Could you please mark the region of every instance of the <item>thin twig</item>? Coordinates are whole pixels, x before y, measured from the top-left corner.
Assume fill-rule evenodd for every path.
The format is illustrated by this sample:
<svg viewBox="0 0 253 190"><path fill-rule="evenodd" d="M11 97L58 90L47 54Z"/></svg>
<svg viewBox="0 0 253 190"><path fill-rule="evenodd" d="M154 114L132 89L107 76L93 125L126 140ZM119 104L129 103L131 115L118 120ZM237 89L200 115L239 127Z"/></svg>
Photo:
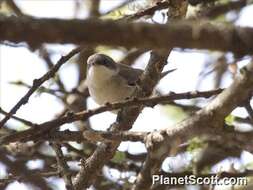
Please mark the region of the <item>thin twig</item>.
<svg viewBox="0 0 253 190"><path fill-rule="evenodd" d="M39 93L40 92L47 93L51 95L56 96L58 98L62 98L55 93L59 93L68 95L72 94L82 96L87 96L87 93L83 93L76 88L75 88L70 91L68 91L60 89L52 89L42 86L38 88ZM14 81L9 83L15 85L19 86L23 86L30 89L31 87L32 89L32 86L22 81Z"/></svg>
<svg viewBox="0 0 253 190"><path fill-rule="evenodd" d="M117 10L122 8L132 2L134 0L125 0L123 3L107 11L103 13L102 12L102 16L104 16L109 14L115 11L117 11Z"/></svg>
<svg viewBox="0 0 253 190"><path fill-rule="evenodd" d="M32 122L19 117L13 115L10 117L18 121L23 123L24 124L28 126L35 127L33 126L38 126L38 124ZM8 115L8 112L4 111L0 106L0 113L4 115Z"/></svg>
<svg viewBox="0 0 253 190"><path fill-rule="evenodd" d="M16 113L19 108L23 105L27 103L30 97L40 86L42 84L49 79L52 78L62 65L68 61L71 57L80 52L82 48L80 47L74 49L65 56L62 56L58 62L54 66L54 67L41 77L38 79L34 79L33 82L32 89L31 87L28 91L18 102L10 111L0 123L0 127L1 127L9 120L12 115Z"/></svg>
<svg viewBox="0 0 253 190"><path fill-rule="evenodd" d="M170 6L170 2L168 1L164 1L162 2L157 2L156 5L153 6L137 12L138 13L135 13L131 15L127 15L120 19L118 20L123 20L132 21L140 18L146 16L152 16L156 11L168 8Z"/></svg>
<svg viewBox="0 0 253 190"><path fill-rule="evenodd" d="M41 57L42 58L43 58L48 68L48 70L52 69L54 66L53 61L51 60L49 51L44 47L46 46L41 45L39 48L39 54ZM56 75L55 80L56 83L61 91L66 91L65 87L62 81L61 80L59 75ZM31 50L31 47L30 48Z"/></svg>
<svg viewBox="0 0 253 190"><path fill-rule="evenodd" d="M252 124L253 122L253 110L251 106L250 101L248 101L244 106L248 114L251 121Z"/></svg>
<svg viewBox="0 0 253 190"><path fill-rule="evenodd" d="M49 70L54 66L54 65L50 57L48 50L42 45L38 48L39 50L40 56L44 59ZM6 2L7 4L13 11L17 16L28 17L31 15L28 15L21 10L13 0L7 0ZM65 89L64 85L58 76L56 79L56 82L60 89L64 91ZM29 50L34 51L34 48L28 44L28 49L31 49Z"/></svg>

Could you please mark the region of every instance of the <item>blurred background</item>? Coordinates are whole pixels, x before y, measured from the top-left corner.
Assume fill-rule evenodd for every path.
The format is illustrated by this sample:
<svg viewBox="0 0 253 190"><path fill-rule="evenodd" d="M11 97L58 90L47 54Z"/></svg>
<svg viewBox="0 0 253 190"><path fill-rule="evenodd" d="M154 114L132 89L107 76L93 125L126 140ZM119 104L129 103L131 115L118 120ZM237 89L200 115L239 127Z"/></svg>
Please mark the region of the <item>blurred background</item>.
<svg viewBox="0 0 253 190"><path fill-rule="evenodd" d="M78 111L99 107L89 96L84 88L87 57L95 52L107 54L115 60L135 67L144 69L150 56L150 51L135 49L126 49L122 47L115 47L101 46L91 47L87 46L81 54L70 59L59 71L56 77L48 81L30 98L29 103L19 109L16 116L39 124L52 119L62 114L68 110ZM230 53L226 53L175 48L169 56L167 65L164 70L176 68L177 70L162 79L157 87L157 91L163 95L172 91L176 93L199 90L208 90L228 87L238 70L250 61L249 57L236 57ZM2 110L8 112L27 91L32 84L33 80L42 76L64 55L70 51L76 46L69 44L64 45L52 44L44 44L38 48L34 48L25 43L15 44L7 42L0 42L0 102ZM94 7L92 0L19 0L13 1L21 13L8 1L1 1L0 14L9 16L14 15L18 16L27 15L44 18L83 19L90 17L99 17L103 19L118 19L127 15L132 14L151 5L153 1L145 0L101 0L98 8ZM150 131L172 126L185 118L195 110L206 105L211 100L201 99L175 101L169 105L158 105L153 108L145 108L140 115L131 131ZM233 23L239 26L253 26L253 5L249 5L239 10L220 15L213 20L218 22ZM221 170L229 170L232 166L238 170L252 167L253 161L253 155L245 151L238 157L228 158L212 166L209 171L217 172ZM163 165L164 171L183 171L191 167L196 151L186 151L177 156L167 158ZM146 153L145 145L138 142L122 142L115 157L117 163L126 159L127 155L141 155ZM105 166L103 172L110 180L119 183L130 183L135 179L132 171L124 172L120 171L116 168ZM116 114L107 112L91 117L89 125L96 130L105 130L116 120ZM251 130L251 125L246 122L248 115L244 108L237 108L227 119L227 123L235 125L240 130ZM32 157L25 163L30 170L43 170L47 164L42 156ZM154 16L142 18L135 22L166 23L166 18L163 10L155 12ZM9 190L20 188L18 190L37 189L33 186L22 181L13 180L2 188ZM8 129L18 131L29 128L25 124L14 119L10 119L7 124ZM63 180L58 177L53 176L46 179L53 189L65 189ZM36 146L36 151L51 158L54 154L47 142ZM62 125L62 129L69 129L73 131L81 130L83 124L77 123ZM5 179L8 174L6 166L0 160L0 178ZM87 145L71 142L70 146L78 150L82 150L84 146L90 151ZM68 162L74 171L78 170L78 159ZM77 154L69 151L68 146L64 153ZM197 8L192 6L189 12L193 12ZM238 118L242 118L244 122L239 122Z"/></svg>

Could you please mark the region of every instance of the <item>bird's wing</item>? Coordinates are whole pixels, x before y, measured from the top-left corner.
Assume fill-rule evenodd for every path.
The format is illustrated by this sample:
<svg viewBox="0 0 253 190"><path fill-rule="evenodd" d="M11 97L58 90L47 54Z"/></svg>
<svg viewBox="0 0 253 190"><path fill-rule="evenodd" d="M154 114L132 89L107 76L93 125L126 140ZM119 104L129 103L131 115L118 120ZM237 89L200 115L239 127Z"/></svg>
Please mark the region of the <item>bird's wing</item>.
<svg viewBox="0 0 253 190"><path fill-rule="evenodd" d="M127 80L129 85L135 85L135 84L143 72L143 70L130 67L130 66L122 64L119 64L120 69L119 70L119 75L121 76ZM167 75L168 74L176 70L177 69L172 69L167 71L166 71L162 73L161 72L161 76L160 79L161 79Z"/></svg>
<svg viewBox="0 0 253 190"><path fill-rule="evenodd" d="M131 67L123 64L119 64L120 70L119 68L119 72L118 74L126 80L128 81L128 85L135 85L135 84L139 78L140 76L143 72L143 70L134 68Z"/></svg>

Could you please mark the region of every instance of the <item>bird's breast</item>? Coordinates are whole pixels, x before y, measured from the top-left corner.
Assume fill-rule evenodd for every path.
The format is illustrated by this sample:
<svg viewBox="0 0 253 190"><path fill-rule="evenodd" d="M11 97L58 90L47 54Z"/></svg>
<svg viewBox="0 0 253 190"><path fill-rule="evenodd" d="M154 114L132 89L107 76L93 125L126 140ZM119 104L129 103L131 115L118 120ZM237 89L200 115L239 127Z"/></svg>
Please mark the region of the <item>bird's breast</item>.
<svg viewBox="0 0 253 190"><path fill-rule="evenodd" d="M126 98L131 96L134 90L134 87L130 86L127 85L126 81L123 80L123 79L116 76L111 72L96 68L90 68L87 74L87 85L91 96L95 101L97 103L100 105L106 104L104 103L108 102L112 103L114 102L118 102L126 99Z"/></svg>

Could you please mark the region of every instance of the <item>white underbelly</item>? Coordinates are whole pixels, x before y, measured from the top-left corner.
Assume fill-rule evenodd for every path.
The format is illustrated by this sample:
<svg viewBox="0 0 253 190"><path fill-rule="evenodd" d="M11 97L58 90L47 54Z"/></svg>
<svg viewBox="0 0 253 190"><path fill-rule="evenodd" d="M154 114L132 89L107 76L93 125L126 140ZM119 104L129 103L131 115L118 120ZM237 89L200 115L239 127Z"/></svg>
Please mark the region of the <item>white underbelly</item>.
<svg viewBox="0 0 253 190"><path fill-rule="evenodd" d="M88 85L89 92L90 94L93 99L97 104L102 105L108 102L111 103L122 101L129 97L133 94L134 88L134 87L126 85L121 81L117 81L117 82L114 80L99 81L90 80L87 85Z"/></svg>
<svg viewBox="0 0 253 190"><path fill-rule="evenodd" d="M131 96L133 92L134 89L129 87L124 88L123 86L116 87L111 84L110 85L106 84L105 85L98 87L89 87L89 92L94 101L100 105L102 105L108 102L112 103L122 101Z"/></svg>
<svg viewBox="0 0 253 190"><path fill-rule="evenodd" d="M117 80L111 71L106 69L102 67L94 67L89 69L88 74L87 80L87 84L89 91L90 94L94 101L100 105L102 105L108 102L112 103L122 101L131 96L134 90L134 87L130 86L127 85L124 81L119 79L118 77Z"/></svg>

